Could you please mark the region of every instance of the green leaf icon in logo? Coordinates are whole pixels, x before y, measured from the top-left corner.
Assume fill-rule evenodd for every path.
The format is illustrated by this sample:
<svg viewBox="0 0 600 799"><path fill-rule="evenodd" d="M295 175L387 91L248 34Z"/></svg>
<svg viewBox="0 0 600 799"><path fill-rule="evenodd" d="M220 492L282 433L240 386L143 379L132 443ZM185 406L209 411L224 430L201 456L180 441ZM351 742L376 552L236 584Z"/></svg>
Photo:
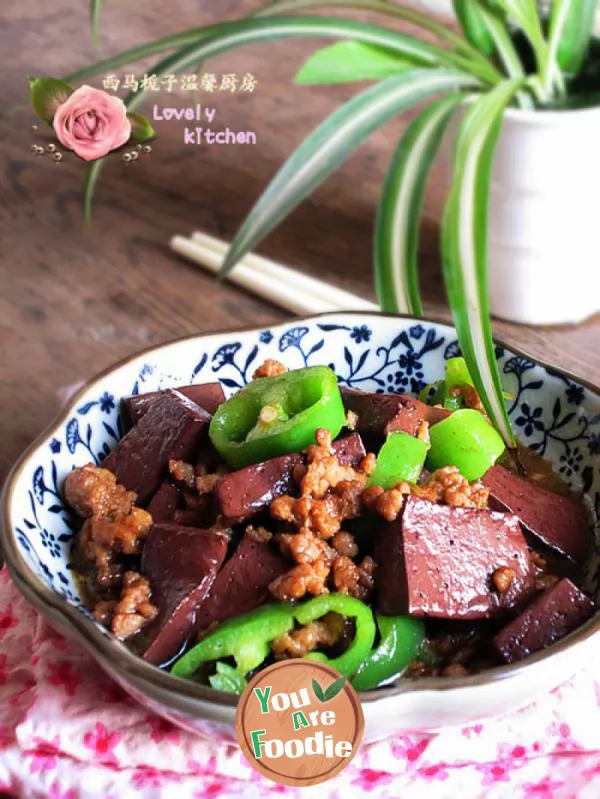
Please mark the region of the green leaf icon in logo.
<svg viewBox="0 0 600 799"><path fill-rule="evenodd" d="M336 697L342 690L346 681L346 677L341 677L336 680L324 691L315 679L312 680L312 687L316 697L322 702L326 702Z"/></svg>
<svg viewBox="0 0 600 799"><path fill-rule="evenodd" d="M322 702L326 701L323 691L317 680L313 678L312 681L312 688L315 695L318 699Z"/></svg>

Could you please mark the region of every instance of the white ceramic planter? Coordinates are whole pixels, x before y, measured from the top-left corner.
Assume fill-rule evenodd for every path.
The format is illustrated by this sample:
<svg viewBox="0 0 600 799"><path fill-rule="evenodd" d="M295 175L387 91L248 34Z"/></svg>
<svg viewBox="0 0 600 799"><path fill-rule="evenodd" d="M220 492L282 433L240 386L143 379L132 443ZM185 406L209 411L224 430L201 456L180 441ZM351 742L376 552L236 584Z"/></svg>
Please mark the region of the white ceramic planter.
<svg viewBox="0 0 600 799"><path fill-rule="evenodd" d="M600 183L600 108L565 112L527 112L512 108L506 111L494 163L489 210L489 285L491 310L494 315L511 321L533 324L556 324L578 322L600 310L600 205L598 198Z"/></svg>

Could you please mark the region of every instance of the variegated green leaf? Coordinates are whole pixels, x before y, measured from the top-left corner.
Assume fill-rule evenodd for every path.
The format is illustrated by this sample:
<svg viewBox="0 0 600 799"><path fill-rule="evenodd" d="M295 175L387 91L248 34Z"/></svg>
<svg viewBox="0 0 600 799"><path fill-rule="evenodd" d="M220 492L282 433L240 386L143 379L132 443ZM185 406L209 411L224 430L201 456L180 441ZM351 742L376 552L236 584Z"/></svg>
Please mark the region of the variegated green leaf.
<svg viewBox="0 0 600 799"><path fill-rule="evenodd" d="M453 94L434 103L420 114L408 128L401 139L388 168L377 213L374 241L374 265L378 300L383 311L387 311L422 315L422 306L419 293L417 260L419 233L419 222L423 204L427 176L453 112L463 98L463 94Z"/></svg>
<svg viewBox="0 0 600 799"><path fill-rule="evenodd" d="M547 69L549 54L548 44L544 36L539 12L536 0L496 0L497 5L505 11L507 15L515 21L529 40L535 53L539 71L543 76Z"/></svg>
<svg viewBox="0 0 600 799"><path fill-rule="evenodd" d="M271 40L322 35L343 38L350 38L369 44L386 48L402 57L416 58L433 66L442 63L463 63L463 59L436 46L423 43L411 37L377 26L334 18L306 17L300 18L247 19L201 29L202 34L199 42L195 39L186 47L166 57L149 70L150 74L161 75L178 72L197 65L205 59L242 46ZM95 163L89 166L85 183L83 201L88 221L93 194L103 163L102 159L94 170ZM133 110L141 104L145 98L145 92L129 93L124 102L129 110ZM118 62L108 60L95 65L96 71L113 69ZM467 85L471 86L479 82L472 77L463 75ZM86 75L85 71L79 71L72 80ZM139 48L137 58L145 57L149 52L140 53ZM212 35L207 38L207 30L212 30Z"/></svg>
<svg viewBox="0 0 600 799"><path fill-rule="evenodd" d="M477 62L483 67L488 79L496 82L500 76L496 69L462 37L453 32L451 28L436 21L433 17L410 8L397 5L386 0L280 0L268 7L260 9L252 16L256 18L265 18L306 8L321 7L345 7L369 10L405 20L430 32L449 44L464 58L462 65L467 67L470 60ZM219 23L214 25L192 28L182 32L165 36L126 50L76 71L67 76L65 80L77 82L102 73L107 73L157 54L176 50L229 31L232 25L239 24L240 20L232 23ZM346 38L360 38L354 36Z"/></svg>
<svg viewBox="0 0 600 799"><path fill-rule="evenodd" d="M451 69L416 69L386 79L364 91L339 108L310 134L293 153L274 178L252 210L233 241L221 270L222 275L227 274L244 254L249 251L340 165L351 152L375 130L398 113L434 95L476 85L477 81Z"/></svg>
<svg viewBox="0 0 600 799"><path fill-rule="evenodd" d="M445 209L442 232L443 261L446 286L461 349L476 387L491 419L507 443L512 446L514 438L508 417L496 361L489 314L487 275L487 223L492 162L505 108L523 84L523 79L510 79L477 99L466 113L458 132L454 164L454 182Z"/></svg>
<svg viewBox="0 0 600 799"><path fill-rule="evenodd" d="M597 0L553 0L550 19L549 54L549 60L553 68L572 74L577 74L581 68L589 48L594 29L595 13L598 6Z"/></svg>
<svg viewBox="0 0 600 799"><path fill-rule="evenodd" d="M102 61L71 74L67 79L74 82L102 72L107 72L127 63L143 59L155 53L170 49L183 48L179 51L181 62L188 66L192 66L202 60L245 45L289 38L320 36L354 40L388 49L401 57L415 60L421 63L433 66L446 65L453 66L492 84L497 83L500 76L497 70L488 63L469 59L465 56L390 29L367 23L332 17L250 18L205 27L163 38Z"/></svg>
<svg viewBox="0 0 600 799"><path fill-rule="evenodd" d="M480 51L491 57L494 52L494 41L487 26L485 19L482 15L479 3L475 0L453 0L453 8L456 16L467 40Z"/></svg>
<svg viewBox="0 0 600 799"><path fill-rule="evenodd" d="M520 78L524 76L523 65L514 44L507 25L505 15L495 8L491 8L488 0L479 0L481 14L494 41L496 51L504 66L507 76L511 78ZM532 110L534 104L529 94L523 91L517 94L517 99L521 108Z"/></svg>
<svg viewBox="0 0 600 799"><path fill-rule="evenodd" d="M366 80L379 80L406 70L419 64L398 56L380 48L354 41L343 41L318 50L307 59L295 76L295 83L306 85L343 83Z"/></svg>
<svg viewBox="0 0 600 799"><path fill-rule="evenodd" d="M401 5L389 0L277 0L267 7L257 11L256 16L269 16L283 14L309 8L352 8L370 11L378 13L408 22L448 43L459 52L481 61L488 61L464 37L458 34L449 26L439 22L435 16L420 11L407 5Z"/></svg>

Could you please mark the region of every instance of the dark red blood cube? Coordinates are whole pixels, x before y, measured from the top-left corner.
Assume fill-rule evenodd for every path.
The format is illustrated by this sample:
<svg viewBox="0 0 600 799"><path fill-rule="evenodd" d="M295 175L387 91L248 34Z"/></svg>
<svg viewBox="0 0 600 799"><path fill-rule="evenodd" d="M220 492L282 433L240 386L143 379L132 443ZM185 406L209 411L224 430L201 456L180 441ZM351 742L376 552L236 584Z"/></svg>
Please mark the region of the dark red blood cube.
<svg viewBox="0 0 600 799"><path fill-rule="evenodd" d="M159 614L148 630L151 641L142 658L156 665L166 663L176 655L189 637L195 625L199 607L208 594L226 555L229 537L224 531L203 530L172 524L153 525L145 542L142 558L141 571L149 580L152 592L151 601L158 608Z"/></svg>
<svg viewBox="0 0 600 799"><path fill-rule="evenodd" d="M174 484L167 480L160 487L148 505L147 509L151 516L155 524L159 523L170 522L181 503L181 495L179 489Z"/></svg>
<svg viewBox="0 0 600 799"><path fill-rule="evenodd" d="M304 462L303 456L298 453L292 453L249 466L226 475L218 482L215 490L221 513L229 520L243 520L268 507L275 498L287 494L293 493L296 487L293 477L294 467ZM356 433L333 442L333 448L343 465L358 466L366 454L360 435Z"/></svg>
<svg viewBox="0 0 600 799"><path fill-rule="evenodd" d="M433 424L447 416L451 412L441 408L432 408L415 398L397 394L384 394L370 393L342 387L341 391L344 404L347 409L356 413L358 418L356 428L359 433L367 435L384 436L391 432L404 432L412 436L416 436L423 421Z"/></svg>
<svg viewBox="0 0 600 799"><path fill-rule="evenodd" d="M201 607L197 618L196 629L201 630L216 622L220 622L239 614L254 609L269 599L268 585L275 579L294 566L279 550L273 542L261 540L250 532L246 532L233 555L224 565L213 584L209 595Z"/></svg>
<svg viewBox="0 0 600 799"><path fill-rule="evenodd" d="M490 506L500 510L508 511L518 516L526 531L544 544L580 564L586 560L591 544L591 532L585 518L581 504L570 498L553 493L512 473L500 466L494 466L483 476L483 483L490 489Z"/></svg>
<svg viewBox="0 0 600 799"><path fill-rule="evenodd" d="M458 508L435 504L415 497L408 497L402 516L396 522L384 524L378 533L374 558L378 565L376 576L380 611L392 615L406 613L449 619L475 619L499 615L505 610L521 603L535 590L534 569L518 519L514 516L485 510ZM507 590L499 593L492 579L493 571L505 567L514 570L515 575Z"/></svg>
<svg viewBox="0 0 600 799"><path fill-rule="evenodd" d="M567 578L561 580L536 598L523 612L500 631L492 641L492 645L506 663L510 663L521 660L529 655L553 644L581 625L592 616L595 608L594 603Z"/></svg>
<svg viewBox="0 0 600 799"><path fill-rule="evenodd" d="M358 467L366 455L366 451L362 439L358 433L352 433L352 434L339 439L333 442L333 449L341 465L346 466Z"/></svg>
<svg viewBox="0 0 600 799"><path fill-rule="evenodd" d="M214 414L218 406L226 400L221 383L214 383L177 387L176 390L201 407L210 414ZM121 406L125 423L127 428L137 424L142 417L157 399L161 397L163 392L158 391L126 397L121 400Z"/></svg>
<svg viewBox="0 0 600 799"><path fill-rule="evenodd" d="M229 519L242 520L269 506L275 498L292 492L294 488L293 471L295 466L301 464L303 460L300 454L292 453L249 466L226 475L218 481L215 490L217 500L222 514Z"/></svg>
<svg viewBox="0 0 600 799"><path fill-rule="evenodd" d="M205 528L212 526L216 519L215 504L213 494L206 494L200 495L190 490L182 490L183 502L183 508L176 510L172 520L178 524L194 527Z"/></svg>
<svg viewBox="0 0 600 799"><path fill-rule="evenodd" d="M150 407L136 426L119 441L101 465L115 474L118 482L137 493L137 504L144 506L157 489L166 475L167 466L170 459L193 461L200 444L206 437L211 417L205 410L174 390L167 389L161 397Z"/></svg>

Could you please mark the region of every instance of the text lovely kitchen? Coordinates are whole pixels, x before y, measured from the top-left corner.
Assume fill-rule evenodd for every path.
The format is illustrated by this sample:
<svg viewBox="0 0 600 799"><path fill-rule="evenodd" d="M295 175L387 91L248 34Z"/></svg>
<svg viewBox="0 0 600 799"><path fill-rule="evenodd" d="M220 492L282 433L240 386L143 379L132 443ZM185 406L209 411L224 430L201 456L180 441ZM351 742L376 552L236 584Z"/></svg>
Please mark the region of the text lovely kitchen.
<svg viewBox="0 0 600 799"><path fill-rule="evenodd" d="M176 121L183 122L204 122L202 126L190 126L186 125L183 129L183 139L185 144L199 145L203 143L212 144L257 144L257 137L254 131L242 131L227 127L220 129L210 127L215 119L217 108L198 103L194 105L181 108L169 107L161 107L157 104L153 105L152 117L153 121L160 122Z"/></svg>

